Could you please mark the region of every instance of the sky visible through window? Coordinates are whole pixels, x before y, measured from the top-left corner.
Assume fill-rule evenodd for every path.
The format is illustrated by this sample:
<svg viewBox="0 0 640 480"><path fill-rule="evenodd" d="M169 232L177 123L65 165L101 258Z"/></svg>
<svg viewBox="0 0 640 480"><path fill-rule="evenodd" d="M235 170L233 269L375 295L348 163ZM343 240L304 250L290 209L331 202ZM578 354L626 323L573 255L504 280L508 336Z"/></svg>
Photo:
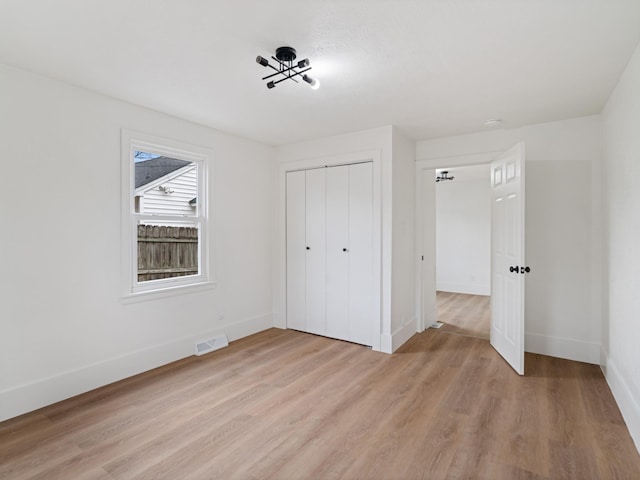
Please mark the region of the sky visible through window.
<svg viewBox="0 0 640 480"><path fill-rule="evenodd" d="M146 152L138 151L134 151L134 163L152 159L157 158L161 155L157 155Z"/></svg>

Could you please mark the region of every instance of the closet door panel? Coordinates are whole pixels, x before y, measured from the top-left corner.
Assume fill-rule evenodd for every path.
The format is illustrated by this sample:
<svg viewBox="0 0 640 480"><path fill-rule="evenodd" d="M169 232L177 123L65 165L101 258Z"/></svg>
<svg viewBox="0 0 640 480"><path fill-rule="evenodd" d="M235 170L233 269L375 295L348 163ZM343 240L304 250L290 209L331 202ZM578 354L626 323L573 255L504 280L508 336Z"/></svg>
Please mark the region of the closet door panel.
<svg viewBox="0 0 640 480"><path fill-rule="evenodd" d="M326 169L306 170L306 331L322 335L326 335Z"/></svg>
<svg viewBox="0 0 640 480"><path fill-rule="evenodd" d="M293 329L306 330L306 287L306 246L305 239L306 235L305 178L305 171L291 172L286 174L286 261L287 327Z"/></svg>
<svg viewBox="0 0 640 480"><path fill-rule="evenodd" d="M327 247L326 306L327 336L340 339L349 340L349 215L349 166L344 166L326 168L326 185L327 227L326 231Z"/></svg>
<svg viewBox="0 0 640 480"><path fill-rule="evenodd" d="M372 163L364 163L349 166L349 274L349 339L354 342L366 345L372 345L372 336L375 319L373 315L373 294L374 290L373 279L373 174Z"/></svg>

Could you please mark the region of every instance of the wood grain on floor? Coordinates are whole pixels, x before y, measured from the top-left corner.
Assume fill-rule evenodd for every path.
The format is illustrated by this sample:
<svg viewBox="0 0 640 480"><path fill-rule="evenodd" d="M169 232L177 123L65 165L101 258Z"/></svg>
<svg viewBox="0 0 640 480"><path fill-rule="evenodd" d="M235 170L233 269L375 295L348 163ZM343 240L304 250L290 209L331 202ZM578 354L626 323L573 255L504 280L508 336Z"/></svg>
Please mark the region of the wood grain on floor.
<svg viewBox="0 0 640 480"><path fill-rule="evenodd" d="M0 424L0 479L312 479L333 478L402 479L534 479L639 479L640 459L599 367L527 353L527 376L518 377L485 340L431 330L418 334L391 356L356 345L293 331L272 329L232 343L229 347L201 357L192 357L102 388Z"/></svg>
<svg viewBox="0 0 640 480"><path fill-rule="evenodd" d="M488 339L490 330L490 296L472 295L438 291L436 297L438 316L438 321L444 323L440 330L444 332L454 333Z"/></svg>

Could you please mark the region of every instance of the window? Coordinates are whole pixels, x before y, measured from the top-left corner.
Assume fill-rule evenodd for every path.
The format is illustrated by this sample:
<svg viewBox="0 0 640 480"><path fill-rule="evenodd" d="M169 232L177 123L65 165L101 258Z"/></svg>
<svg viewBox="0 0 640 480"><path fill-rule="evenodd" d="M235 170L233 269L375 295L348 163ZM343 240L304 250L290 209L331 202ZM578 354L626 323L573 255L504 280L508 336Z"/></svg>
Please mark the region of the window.
<svg viewBox="0 0 640 480"><path fill-rule="evenodd" d="M122 138L123 204L123 264L125 296L168 290L195 285L209 284L207 196L207 170L213 156L209 150L147 135L123 130Z"/></svg>

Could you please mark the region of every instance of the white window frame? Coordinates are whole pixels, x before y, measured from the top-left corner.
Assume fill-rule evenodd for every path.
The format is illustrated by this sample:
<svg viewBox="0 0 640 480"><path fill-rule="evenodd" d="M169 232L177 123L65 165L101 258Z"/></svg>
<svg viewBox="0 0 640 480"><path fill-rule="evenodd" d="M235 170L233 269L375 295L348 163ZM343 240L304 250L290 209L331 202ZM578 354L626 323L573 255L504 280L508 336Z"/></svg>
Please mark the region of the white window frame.
<svg viewBox="0 0 640 480"><path fill-rule="evenodd" d="M122 254L123 300L141 297L147 297L151 294L163 296L206 288L210 288L215 285L210 276L208 197L209 171L213 169L213 152L209 149L122 128L121 144L122 178ZM173 216L142 214L135 212L135 168L133 159L135 150L188 161L197 164L197 206L195 215ZM198 240L199 264L198 274L139 282L137 268L138 263L137 252L137 226L139 221L146 219L157 221L168 221L174 224L184 222L185 226L197 226L199 230Z"/></svg>

